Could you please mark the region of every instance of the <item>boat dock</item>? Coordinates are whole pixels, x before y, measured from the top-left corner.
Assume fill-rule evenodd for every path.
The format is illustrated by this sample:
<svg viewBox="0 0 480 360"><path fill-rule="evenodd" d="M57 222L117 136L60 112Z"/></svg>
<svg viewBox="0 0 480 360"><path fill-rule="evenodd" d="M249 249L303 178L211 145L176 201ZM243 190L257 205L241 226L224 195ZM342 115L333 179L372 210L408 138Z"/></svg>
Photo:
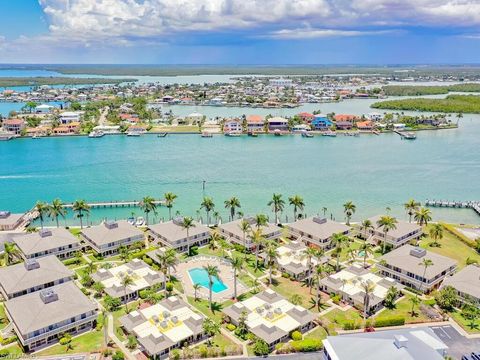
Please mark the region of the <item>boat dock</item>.
<svg viewBox="0 0 480 360"><path fill-rule="evenodd" d="M411 132L406 132L394 130L392 131L397 134L401 137L402 141L404 139L411 140L415 140L416 138L416 134Z"/></svg>
<svg viewBox="0 0 480 360"><path fill-rule="evenodd" d="M122 208L135 207L139 207L141 202L141 201L136 200L130 201L119 200L121 201L99 202L95 202L87 203L87 205L91 208ZM165 204L165 200L155 200L154 203L155 205L159 205L161 206ZM70 203L64 205L65 208L72 208L74 204Z"/></svg>
<svg viewBox="0 0 480 360"><path fill-rule="evenodd" d="M466 208L474 210L479 216L480 214L480 201L453 201L433 200L427 200L425 203L426 206L431 207L437 207L458 208Z"/></svg>

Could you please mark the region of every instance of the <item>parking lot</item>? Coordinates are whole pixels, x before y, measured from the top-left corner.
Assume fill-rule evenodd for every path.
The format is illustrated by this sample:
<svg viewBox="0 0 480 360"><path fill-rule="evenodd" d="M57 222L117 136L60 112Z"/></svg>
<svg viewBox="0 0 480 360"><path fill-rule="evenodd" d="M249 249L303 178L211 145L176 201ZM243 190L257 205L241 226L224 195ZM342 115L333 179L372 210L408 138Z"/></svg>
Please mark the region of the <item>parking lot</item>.
<svg viewBox="0 0 480 360"><path fill-rule="evenodd" d="M438 337L449 347L448 351L448 355L456 359L461 359L462 355L471 353L472 351L480 352L480 339L469 339L462 336L456 329L449 325L443 325L445 326L431 327Z"/></svg>

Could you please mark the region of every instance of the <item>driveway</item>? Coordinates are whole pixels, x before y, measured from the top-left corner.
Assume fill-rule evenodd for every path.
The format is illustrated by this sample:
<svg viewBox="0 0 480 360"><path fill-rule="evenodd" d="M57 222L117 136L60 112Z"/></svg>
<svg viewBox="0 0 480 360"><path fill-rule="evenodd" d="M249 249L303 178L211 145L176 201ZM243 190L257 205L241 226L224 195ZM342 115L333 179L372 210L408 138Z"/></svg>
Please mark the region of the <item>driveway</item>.
<svg viewBox="0 0 480 360"><path fill-rule="evenodd" d="M469 354L472 352L480 352L480 339L469 339L462 336L456 329L449 325L442 326L432 326L431 328L440 339L449 347L448 351L448 355L456 359L461 359L462 355Z"/></svg>

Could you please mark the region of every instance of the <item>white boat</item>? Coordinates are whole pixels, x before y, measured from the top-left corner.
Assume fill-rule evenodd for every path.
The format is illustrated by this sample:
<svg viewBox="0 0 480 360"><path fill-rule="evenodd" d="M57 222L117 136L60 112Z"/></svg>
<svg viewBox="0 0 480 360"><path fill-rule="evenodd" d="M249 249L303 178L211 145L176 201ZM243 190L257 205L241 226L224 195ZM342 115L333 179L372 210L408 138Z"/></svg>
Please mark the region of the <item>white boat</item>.
<svg viewBox="0 0 480 360"><path fill-rule="evenodd" d="M130 131L129 133L128 131L126 135L130 137L138 137L142 134L140 132L136 131Z"/></svg>
<svg viewBox="0 0 480 360"><path fill-rule="evenodd" d="M143 226L145 223L145 221L143 217L137 217L136 221L135 222L135 226Z"/></svg>
<svg viewBox="0 0 480 360"><path fill-rule="evenodd" d="M210 132L202 132L201 137L204 138L212 138L213 136L214 135Z"/></svg>
<svg viewBox="0 0 480 360"><path fill-rule="evenodd" d="M322 136L332 137L336 137L337 135L336 133L332 131L329 131L324 133L323 132Z"/></svg>
<svg viewBox="0 0 480 360"><path fill-rule="evenodd" d="M32 139L40 139L42 136L35 134L32 136Z"/></svg>
<svg viewBox="0 0 480 360"><path fill-rule="evenodd" d="M242 135L241 133L237 132L229 132L225 133L225 136L232 137L238 137Z"/></svg>
<svg viewBox="0 0 480 360"><path fill-rule="evenodd" d="M279 129L275 129L273 133L274 133L274 136L283 136L283 134Z"/></svg>
<svg viewBox="0 0 480 360"><path fill-rule="evenodd" d="M416 138L416 134L412 132L406 132L408 133L404 133L402 139L411 140L415 140Z"/></svg>
<svg viewBox="0 0 480 360"><path fill-rule="evenodd" d="M104 136L106 134L103 131L99 130L95 130L91 132L90 132L88 136L90 138L99 138Z"/></svg>
<svg viewBox="0 0 480 360"><path fill-rule="evenodd" d="M301 133L302 137L309 138L313 138L314 136L313 134L306 131L304 131Z"/></svg>

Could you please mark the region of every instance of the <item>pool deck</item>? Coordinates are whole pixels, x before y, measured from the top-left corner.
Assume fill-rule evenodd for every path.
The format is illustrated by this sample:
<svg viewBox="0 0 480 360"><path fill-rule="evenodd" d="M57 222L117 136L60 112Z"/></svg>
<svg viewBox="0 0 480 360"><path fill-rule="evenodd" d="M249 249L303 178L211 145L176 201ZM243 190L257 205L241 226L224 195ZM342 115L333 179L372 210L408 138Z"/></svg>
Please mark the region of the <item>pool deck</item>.
<svg viewBox="0 0 480 360"><path fill-rule="evenodd" d="M176 266L176 272L175 276L181 281L184 289L187 296L194 297L194 293L193 284L188 271L195 268L203 268L204 266L213 265L218 267L219 271L219 280L223 282L227 287L226 290L216 293L212 291L212 301L223 302L232 298L233 296L234 288L233 271L229 261L218 257L203 255L199 255L187 259ZM201 287L197 292L197 297L208 300L209 292L208 288ZM237 279L237 296L247 291L247 287Z"/></svg>

